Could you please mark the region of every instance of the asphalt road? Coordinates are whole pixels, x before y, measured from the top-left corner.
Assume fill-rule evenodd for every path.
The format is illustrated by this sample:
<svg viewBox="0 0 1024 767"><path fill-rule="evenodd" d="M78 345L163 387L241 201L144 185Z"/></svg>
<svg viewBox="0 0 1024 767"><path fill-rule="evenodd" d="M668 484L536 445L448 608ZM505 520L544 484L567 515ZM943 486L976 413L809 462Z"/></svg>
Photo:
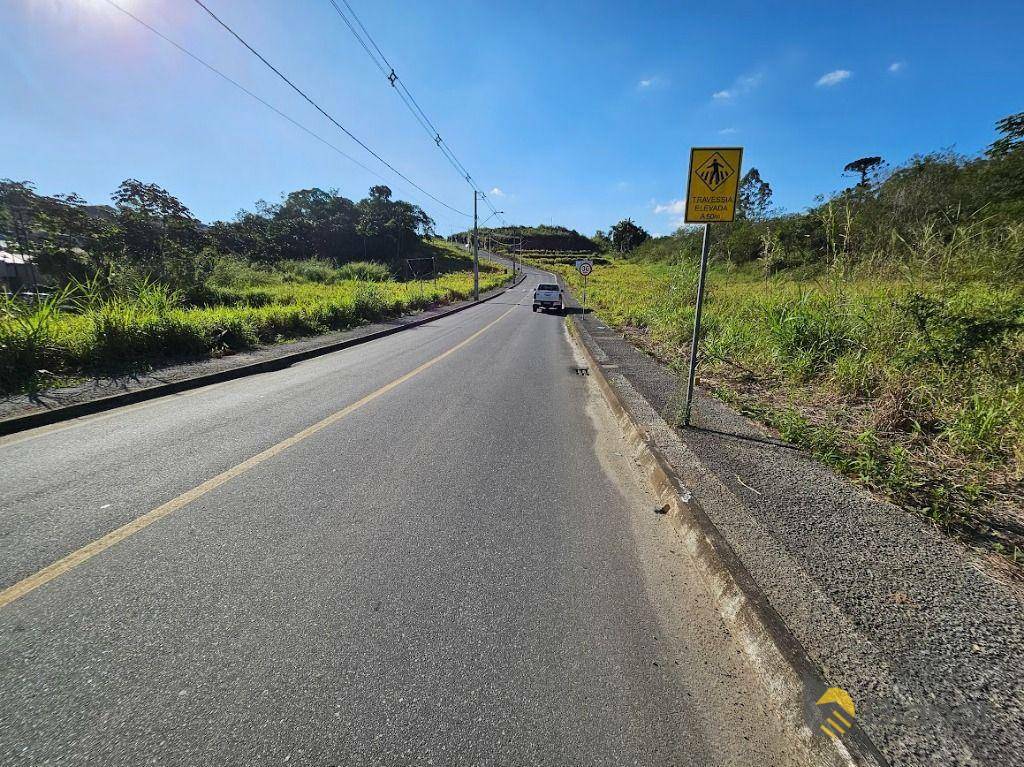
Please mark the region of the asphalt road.
<svg viewBox="0 0 1024 767"><path fill-rule="evenodd" d="M415 329L273 373L245 378L0 440L0 589L27 583L15 599L0 597L0 764L204 764L782 765L794 761L695 574L632 467L592 379L574 374L575 359L561 317L530 312L532 276L524 286L488 303ZM37 581L27 580L68 555L72 558ZM83 548L112 534L100 551Z"/></svg>

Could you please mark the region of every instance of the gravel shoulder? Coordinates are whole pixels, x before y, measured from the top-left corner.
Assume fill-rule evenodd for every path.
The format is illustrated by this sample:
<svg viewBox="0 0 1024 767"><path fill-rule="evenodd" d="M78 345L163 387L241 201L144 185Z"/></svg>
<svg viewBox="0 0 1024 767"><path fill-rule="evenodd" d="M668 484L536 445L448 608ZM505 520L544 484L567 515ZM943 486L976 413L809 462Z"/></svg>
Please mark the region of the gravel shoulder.
<svg viewBox="0 0 1024 767"><path fill-rule="evenodd" d="M1018 742L1024 727L1024 634L1021 593L1010 583L1003 582L975 556L926 523L855 486L713 398L697 392L693 428L678 429L661 448L829 682L846 688L857 702L859 722L893 765L1024 765ZM671 370L644 354L593 315L578 318L581 335L613 385L624 382L668 421L680 406L681 382Z"/></svg>

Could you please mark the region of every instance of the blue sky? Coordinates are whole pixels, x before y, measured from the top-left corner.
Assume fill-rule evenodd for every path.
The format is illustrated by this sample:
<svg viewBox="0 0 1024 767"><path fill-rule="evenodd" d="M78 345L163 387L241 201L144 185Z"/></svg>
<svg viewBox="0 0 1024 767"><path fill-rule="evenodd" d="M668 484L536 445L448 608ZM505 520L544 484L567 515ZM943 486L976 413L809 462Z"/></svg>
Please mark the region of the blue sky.
<svg viewBox="0 0 1024 767"><path fill-rule="evenodd" d="M629 215L658 235L675 229L690 145L744 145L746 166L757 166L774 188L776 203L793 212L847 183L840 170L850 159L876 153L896 163L917 152L946 148L974 154L992 141L995 120L1024 108L1024 3L1017 0L963 2L902 0L732 2L713 15L707 3L573 1L349 0L448 143L511 223L560 223L591 233ZM127 176L157 182L176 194L203 220L229 218L240 208L307 186L335 187L356 200L379 179L343 159L99 0L5 0L0 5L0 106L0 177L34 180L42 193L75 192L102 203ZM461 210L471 210L471 192L442 157L325 0L206 0L207 4L366 143L430 192ZM379 165L273 76L189 0L116 0L371 168ZM467 220L412 192L380 168L397 195L423 204L445 232L466 227Z"/></svg>

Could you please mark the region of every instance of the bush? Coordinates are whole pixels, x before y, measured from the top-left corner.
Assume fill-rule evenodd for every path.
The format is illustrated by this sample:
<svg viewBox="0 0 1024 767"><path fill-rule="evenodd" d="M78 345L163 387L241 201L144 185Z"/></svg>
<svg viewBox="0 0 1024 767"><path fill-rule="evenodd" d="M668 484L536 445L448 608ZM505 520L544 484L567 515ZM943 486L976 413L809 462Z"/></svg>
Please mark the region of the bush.
<svg viewBox="0 0 1024 767"><path fill-rule="evenodd" d="M930 361L939 364L964 364L975 354L1001 347L1008 333L1024 329L1024 290L1009 290L977 286L950 292L928 294L916 291L894 303L895 310L906 319L911 337L901 353L912 362Z"/></svg>
<svg viewBox="0 0 1024 767"><path fill-rule="evenodd" d="M273 267L284 277L286 281L328 283L332 282L336 276L336 271L333 265L327 261L316 259L308 259L306 260L287 260L276 262Z"/></svg>
<svg viewBox="0 0 1024 767"><path fill-rule="evenodd" d="M245 259L235 256L221 256L214 262L207 285L211 287L227 288L257 286L268 286L281 284L283 280L281 275L265 268L258 268Z"/></svg>
<svg viewBox="0 0 1024 767"><path fill-rule="evenodd" d="M390 270L384 263L357 261L345 264L335 270L333 279L337 281L344 280L356 280L370 282L384 282L394 279Z"/></svg>

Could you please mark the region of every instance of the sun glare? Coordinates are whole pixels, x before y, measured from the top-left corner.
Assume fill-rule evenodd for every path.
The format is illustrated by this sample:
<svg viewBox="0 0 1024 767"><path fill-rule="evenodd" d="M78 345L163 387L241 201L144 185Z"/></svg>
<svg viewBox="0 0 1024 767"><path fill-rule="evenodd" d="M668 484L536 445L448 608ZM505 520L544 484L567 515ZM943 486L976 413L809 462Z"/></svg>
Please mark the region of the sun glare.
<svg viewBox="0 0 1024 767"><path fill-rule="evenodd" d="M79 17L85 14L95 15L97 11L105 11L116 12L113 3L127 10L134 10L138 5L137 0L98 0L26 0L30 9L45 12L57 16L69 16Z"/></svg>
<svg viewBox="0 0 1024 767"><path fill-rule="evenodd" d="M135 0L78 0L21 0L31 15L39 17L53 28L71 27L79 31L93 30L97 33L109 34L111 29L125 27L132 23L117 8L136 13L143 11L146 4Z"/></svg>

